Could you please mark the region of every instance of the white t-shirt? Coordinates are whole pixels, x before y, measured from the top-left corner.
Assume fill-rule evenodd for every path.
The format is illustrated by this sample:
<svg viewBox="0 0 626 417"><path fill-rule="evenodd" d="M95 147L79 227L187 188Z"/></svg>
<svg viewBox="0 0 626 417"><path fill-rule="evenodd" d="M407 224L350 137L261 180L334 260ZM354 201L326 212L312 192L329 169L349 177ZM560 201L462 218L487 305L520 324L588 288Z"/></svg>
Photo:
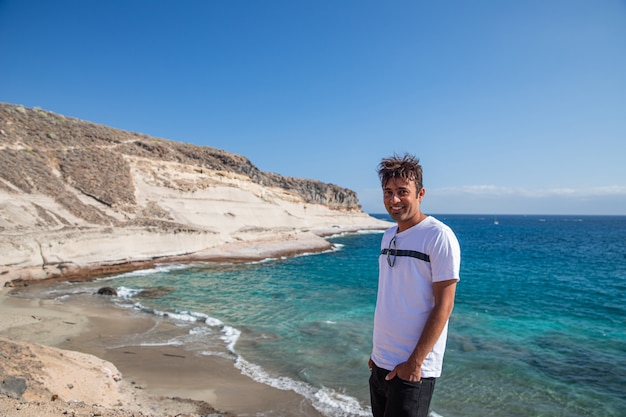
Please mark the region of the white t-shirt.
<svg viewBox="0 0 626 417"><path fill-rule="evenodd" d="M383 234L379 259L379 286L374 321L373 346L372 359L378 367L389 370L394 369L398 364L406 361L415 348L428 317L434 306L433 282L443 281L453 279L459 280L460 262L460 249L458 241L452 230L439 220L429 216L416 225L398 234L396 225ZM422 377L440 377L447 337L447 322L441 335L422 365ZM390 243L395 236L397 249L393 268L388 265L387 253ZM393 260L393 252L389 255Z"/></svg>

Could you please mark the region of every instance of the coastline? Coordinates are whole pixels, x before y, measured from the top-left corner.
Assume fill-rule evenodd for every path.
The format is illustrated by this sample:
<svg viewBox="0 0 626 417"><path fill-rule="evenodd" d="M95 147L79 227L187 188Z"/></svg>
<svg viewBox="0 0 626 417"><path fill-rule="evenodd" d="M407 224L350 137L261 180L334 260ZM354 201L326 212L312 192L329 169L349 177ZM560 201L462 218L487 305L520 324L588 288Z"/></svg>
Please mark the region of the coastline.
<svg viewBox="0 0 626 417"><path fill-rule="evenodd" d="M173 415L197 416L206 414L206 409L224 416L249 415L322 417L307 399L292 391L284 391L256 381L244 375L235 367L234 358L198 355L176 346L126 346L118 348L106 348L105 342L147 332L176 331L173 324L158 317L119 308L100 297L79 304L10 295L14 290L29 291L24 288L3 288L0 292L0 346L34 350L64 349L60 355L77 352L89 355L95 361L104 361L114 374L119 373L121 379L110 384L109 390L117 402L102 407L102 400L86 392L66 389L79 384L70 382L37 387L36 376L25 371L29 356L6 358L14 365L12 374L5 369L5 375L26 380L26 391L19 395L0 389L0 414L10 416L24 415L14 411L22 407L38 407L37 416L57 415L59 404L70 408L79 403L99 408L101 415L126 417L138 412L145 416L159 417ZM300 239L283 235L283 239L259 239L210 250L190 256L169 258L169 262L187 263L203 261L226 262L246 262L260 259L318 252L330 248L330 243L321 237ZM66 382L63 376L69 372L86 387L100 380L102 375L92 375L90 370L59 359L61 364L48 366L51 374L49 381ZM60 279L21 282L19 286L43 286L52 284ZM97 274L84 274L83 280L95 279ZM63 374L53 370L63 368ZM95 386L90 391L101 392Z"/></svg>
<svg viewBox="0 0 626 417"><path fill-rule="evenodd" d="M0 398L0 415L17 416L17 407L38 405L38 416L46 416L40 407L47 407L50 413L62 403L69 408L77 402L97 407L102 415L114 415L121 411L156 417L175 415L202 415L207 409L224 416L247 415L277 411L277 406L281 407L280 413L263 415L320 416L303 398L292 392L279 390L255 381L241 374L231 360L215 356L197 356L177 346L127 346L114 349L104 349L103 340L112 341L125 336L157 331L170 331L175 326L154 316L124 310L97 300L92 304L65 304L57 301L30 299L12 296L9 288L0 290L0 315L3 319L0 328L0 346L10 345L12 351L16 351L16 346L31 351L51 352L60 362L56 363L41 353L34 353L49 370L49 378L43 387L37 384L38 376L29 370L37 367L28 364L32 353L22 356L11 355L7 360L13 364L12 371L5 369L2 377L26 378L26 390L21 396L3 394ZM119 374L121 379L105 389L99 386L102 377L108 375L63 359L75 352L93 355L93 361L109 363L98 367L111 369L111 374ZM102 392L116 401L103 404ZM81 385L83 390L66 388Z"/></svg>
<svg viewBox="0 0 626 417"><path fill-rule="evenodd" d="M0 405L1 416L26 415L15 411L27 407L26 416L53 416L44 407L73 406L78 403L87 404L95 415L146 416L208 414L191 410L211 409L208 404L244 415L319 416L297 393L270 388L244 376L227 356L193 356L174 346L147 346L129 343L123 351L100 342L147 332L172 331L165 320L125 311L90 294L83 300L61 297L47 298L34 287L86 281L172 264L251 262L330 250L333 246L324 237L364 230L384 230L389 223L362 212L355 192L336 185L260 171L245 157L210 147L200 147L115 129L35 109L0 103L2 134L0 207L0 287L5 287L0 294L0 373ZM64 382L70 369L73 375L70 382ZM180 400L157 399L159 394ZM126 414L114 414L122 409L131 410ZM96 410L94 404L105 409L105 413ZM171 402L179 408L166 407Z"/></svg>
<svg viewBox="0 0 626 417"><path fill-rule="evenodd" d="M20 235L4 235L0 242L0 286L19 286L38 281L83 281L137 270L154 268L157 264L207 262L249 262L278 257L288 257L304 253L314 253L329 250L332 246L326 238L337 234L354 233L364 230L384 230L391 223L371 217L364 213L351 215L338 213L330 219L335 225L318 226L313 229L253 229L230 236L225 230L220 231L223 236L216 238L204 233L192 234L192 244L180 242L188 238L175 233L139 231L131 229L121 229L106 231L52 233L43 232ZM57 247L57 254L40 254L44 262L30 260L22 262L15 261L28 252L30 257L36 257L34 246ZM42 246L38 241L49 242Z"/></svg>

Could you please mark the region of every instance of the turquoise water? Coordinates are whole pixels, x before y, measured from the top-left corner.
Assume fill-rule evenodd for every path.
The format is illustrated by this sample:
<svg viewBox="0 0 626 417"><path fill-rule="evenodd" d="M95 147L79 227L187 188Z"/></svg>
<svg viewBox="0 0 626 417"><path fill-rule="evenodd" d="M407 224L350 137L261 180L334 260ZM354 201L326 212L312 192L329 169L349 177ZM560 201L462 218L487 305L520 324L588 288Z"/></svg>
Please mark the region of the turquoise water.
<svg viewBox="0 0 626 417"><path fill-rule="evenodd" d="M442 377L438 381L431 410L444 417L525 416L626 416L626 217L562 216L498 216L496 225L492 216L438 215L457 233L463 252L461 275ZM163 314L180 323L185 335L166 340L143 340L147 343L178 343L203 355L234 356L241 371L262 382L301 393L328 417L369 415L367 359L371 348L371 334L377 283L377 258L381 233L366 233L331 238L336 250L322 254L271 260L255 264L170 266L118 276L106 283L118 288L122 297L117 301L150 314ZM103 285L99 282L57 287L51 294L81 293ZM137 291L150 288L158 290L149 296Z"/></svg>

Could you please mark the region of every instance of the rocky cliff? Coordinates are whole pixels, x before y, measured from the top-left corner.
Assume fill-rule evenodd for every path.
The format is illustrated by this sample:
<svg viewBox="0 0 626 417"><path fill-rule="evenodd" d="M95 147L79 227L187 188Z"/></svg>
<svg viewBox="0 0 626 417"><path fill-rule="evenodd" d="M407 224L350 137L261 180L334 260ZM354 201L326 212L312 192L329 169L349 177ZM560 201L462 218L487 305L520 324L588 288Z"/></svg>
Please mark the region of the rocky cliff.
<svg viewBox="0 0 626 417"><path fill-rule="evenodd" d="M5 280L77 276L88 270L102 272L122 268L133 268L135 263L195 254L195 260L208 251L216 258L223 244L234 243L285 240L285 236L310 232L319 236L334 232L387 226L361 212L356 193L348 189L314 180L290 178L259 170L245 157L210 147L202 147L120 130L38 109L0 103L0 275ZM262 255L262 248L257 248L257 255Z"/></svg>

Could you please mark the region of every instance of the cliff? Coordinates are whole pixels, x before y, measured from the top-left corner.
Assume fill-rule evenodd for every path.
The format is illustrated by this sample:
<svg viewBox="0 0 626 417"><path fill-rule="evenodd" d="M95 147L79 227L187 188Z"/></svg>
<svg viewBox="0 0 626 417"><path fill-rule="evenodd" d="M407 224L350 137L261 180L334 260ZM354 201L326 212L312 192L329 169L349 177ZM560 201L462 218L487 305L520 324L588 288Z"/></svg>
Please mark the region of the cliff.
<svg viewBox="0 0 626 417"><path fill-rule="evenodd" d="M210 147L204 147L151 137L72 118L39 109L0 103L0 281L77 277L151 266L156 262L211 260L233 258L258 258L307 250L321 250L330 246L321 236L337 232L384 228L388 225L361 212L355 191L313 180L292 178L259 170L245 157Z"/></svg>

